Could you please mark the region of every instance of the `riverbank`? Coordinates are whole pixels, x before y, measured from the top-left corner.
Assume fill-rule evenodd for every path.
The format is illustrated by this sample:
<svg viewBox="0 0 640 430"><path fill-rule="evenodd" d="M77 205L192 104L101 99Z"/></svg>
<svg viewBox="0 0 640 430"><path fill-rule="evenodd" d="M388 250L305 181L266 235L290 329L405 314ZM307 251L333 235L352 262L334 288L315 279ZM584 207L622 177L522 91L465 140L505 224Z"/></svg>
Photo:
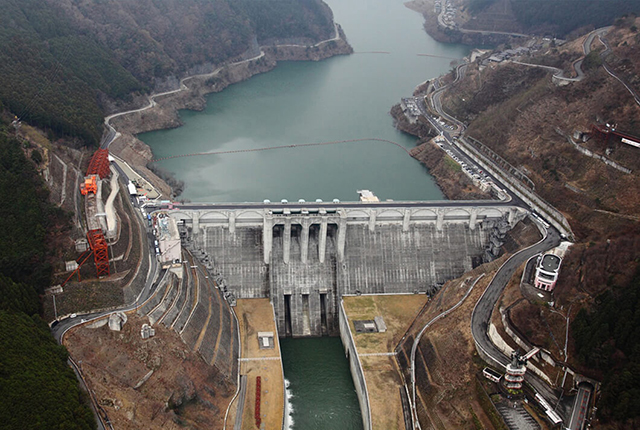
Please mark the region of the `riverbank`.
<svg viewBox="0 0 640 430"><path fill-rule="evenodd" d="M475 30L444 28L439 25L434 0L413 0L405 3L406 7L422 15L424 19L423 27L427 34L439 42L446 43L458 43L471 46L495 46L501 43L505 43L509 41L511 37L506 33ZM457 14L462 15L457 20L460 27L469 24L477 24L476 17L471 17L468 13L461 10L457 10ZM482 22L487 25L486 17L483 17ZM500 21L498 25L504 25L504 22ZM485 28L492 28L490 25Z"/></svg>
<svg viewBox="0 0 640 430"><path fill-rule="evenodd" d="M112 127L115 137L109 146L110 151L128 162L161 191L164 197L175 197L173 189L161 178L147 167L154 157L150 147L135 137L140 133L163 129L175 128L182 125L178 110L185 109L200 111L206 107L205 95L219 92L231 85L244 81L257 74L267 72L276 67L278 61L320 61L338 55L346 55L354 53L340 26L336 24L336 37L309 46L286 44L260 47L256 55L217 68L210 73L186 77L181 80L178 89L150 96L147 105L137 109L112 115L105 119L106 127Z"/></svg>
<svg viewBox="0 0 640 430"><path fill-rule="evenodd" d="M469 177L462 173L461 167L440 148L436 144L433 139L435 135L426 121L421 123L422 116L414 123L409 122L399 105L394 105L390 112L394 120L395 128L419 138L415 148L410 151L410 155L425 166L446 198L452 200L487 199L488 195L475 186Z"/></svg>

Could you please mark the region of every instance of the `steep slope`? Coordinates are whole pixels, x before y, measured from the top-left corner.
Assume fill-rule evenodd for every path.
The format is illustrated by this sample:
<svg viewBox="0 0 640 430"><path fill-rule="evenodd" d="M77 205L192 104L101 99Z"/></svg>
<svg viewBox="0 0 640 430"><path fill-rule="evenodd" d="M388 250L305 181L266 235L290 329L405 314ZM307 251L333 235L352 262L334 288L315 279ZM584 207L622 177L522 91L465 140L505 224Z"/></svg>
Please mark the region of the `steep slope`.
<svg viewBox="0 0 640 430"><path fill-rule="evenodd" d="M535 183L536 192L566 215L578 240L565 258L554 297L555 310L569 314L575 334L577 350L571 350L575 343L570 341L569 362L586 374L603 381L603 395L598 416L608 423L605 428L635 428L638 419L629 384L620 385L621 379L638 380L637 357L624 346L635 344L639 333L623 333L627 325L606 327L602 321L610 317L612 303L624 301L627 314L638 313L637 301L628 299L637 293L638 256L640 252L640 148L625 144L616 136L604 137L592 132L592 124L608 124L633 136L640 136L640 107L631 93L636 91L640 51L638 28L640 20L631 17L619 20L606 37L610 51L596 38L592 47L596 52L585 61L586 77L581 81L562 86L554 85L549 71L508 62L469 66L465 79L450 90L444 100L445 110L469 124L467 134L481 141L522 171ZM564 317L540 326L540 315L546 312L541 305L525 302L513 310L512 317L520 332L526 334L533 343L543 345L550 343L549 332L562 333L565 327ZM538 54L521 60L530 63L542 63L568 67L582 56L582 38L559 47L549 47ZM625 390L626 404L616 402L621 390ZM592 348L597 357L586 358ZM580 138L584 132L589 139L585 142ZM612 76L609 72L617 75L627 86Z"/></svg>
<svg viewBox="0 0 640 430"><path fill-rule="evenodd" d="M301 43L312 43L331 37L334 31L331 10L320 0L285 0L274 2L215 0L87 0L0 0L0 102L21 118L61 135L77 136L85 143L95 143L101 135L103 111L108 110L113 100L130 101L131 93L165 87L184 75L210 69L246 52L255 52L258 44L268 44L281 39Z"/></svg>

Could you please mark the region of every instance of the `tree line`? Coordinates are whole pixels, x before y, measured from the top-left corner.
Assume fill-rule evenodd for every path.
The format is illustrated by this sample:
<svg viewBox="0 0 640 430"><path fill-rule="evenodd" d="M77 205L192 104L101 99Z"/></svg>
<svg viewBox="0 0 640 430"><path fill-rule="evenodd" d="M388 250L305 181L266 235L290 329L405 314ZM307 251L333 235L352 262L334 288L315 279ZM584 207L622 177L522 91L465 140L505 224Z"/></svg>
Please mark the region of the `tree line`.
<svg viewBox="0 0 640 430"><path fill-rule="evenodd" d="M128 102L134 93L145 93L163 86L169 78L184 75L197 66L221 64L247 51L255 39L259 41L277 38L301 38L312 41L322 40L333 33L331 12L321 0L281 0L277 1L229 0L91 0L80 2L62 2L35 0L0 0L0 99L6 107L22 119L47 130L55 136L69 136L80 139L85 145L95 145L102 136L104 111L116 101Z"/></svg>
<svg viewBox="0 0 640 430"><path fill-rule="evenodd" d="M584 364L599 371L602 376L602 396L599 403L600 409L599 416L606 420L626 421L640 418L640 270L628 285L615 287L606 291L596 299L596 304L590 312L582 308L572 323L572 332L579 360Z"/></svg>
<svg viewBox="0 0 640 430"><path fill-rule="evenodd" d="M49 284L52 269L45 261L47 251L46 230L52 228L58 229L67 226L70 218L47 201L48 193L44 184L31 162L27 160L21 148L21 142L10 136L7 122L1 121L0 126L0 214L3 226L0 242L0 396L3 405L0 409L0 430L42 429L89 430L97 427L85 394L80 390L74 372L67 364L67 351L54 340L48 325L40 318L41 308L40 295Z"/></svg>
<svg viewBox="0 0 640 430"><path fill-rule="evenodd" d="M509 2L512 10L517 20L522 26L524 32L563 38L576 29L583 27L597 28L613 24L616 19L625 14L640 14L640 0L503 0ZM468 0L467 9L473 15L478 14L495 3L502 0Z"/></svg>

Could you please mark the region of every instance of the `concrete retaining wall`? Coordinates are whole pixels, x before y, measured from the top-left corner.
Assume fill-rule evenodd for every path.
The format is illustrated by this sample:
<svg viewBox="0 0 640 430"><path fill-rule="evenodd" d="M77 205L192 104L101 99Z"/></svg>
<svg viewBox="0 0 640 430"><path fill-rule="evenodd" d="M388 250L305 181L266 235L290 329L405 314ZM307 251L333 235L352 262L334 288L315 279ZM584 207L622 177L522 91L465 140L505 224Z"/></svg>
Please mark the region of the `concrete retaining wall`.
<svg viewBox="0 0 640 430"><path fill-rule="evenodd" d="M348 358L352 376L356 390L361 410L363 422L363 426L365 430L371 430L371 413L366 382L354 340L350 331L348 318L344 309L342 300L340 300L339 322L340 332L340 336Z"/></svg>
<svg viewBox="0 0 640 430"><path fill-rule="evenodd" d="M495 327L492 322L489 327L488 335L493 344L506 355L510 357L512 352L514 351L504 340ZM527 369L531 371L548 383L549 385L553 385L549 377L541 370L530 362L527 362ZM493 363L493 360L489 361ZM503 368L505 366L500 366Z"/></svg>

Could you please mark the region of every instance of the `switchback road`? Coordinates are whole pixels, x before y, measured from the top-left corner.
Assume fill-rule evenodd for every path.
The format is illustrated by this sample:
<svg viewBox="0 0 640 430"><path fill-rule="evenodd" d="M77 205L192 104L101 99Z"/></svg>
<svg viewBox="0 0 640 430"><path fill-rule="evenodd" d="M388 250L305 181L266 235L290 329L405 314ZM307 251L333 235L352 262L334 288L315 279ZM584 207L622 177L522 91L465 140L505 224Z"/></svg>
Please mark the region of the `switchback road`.
<svg viewBox="0 0 640 430"><path fill-rule="evenodd" d="M473 310L471 321L472 334L477 348L493 359L496 364L504 368L510 362L510 358L505 355L493 344L488 335L488 330L493 310L499 298L518 267L525 263L529 258L553 248L560 244L560 236L557 230L550 228L544 238L539 242L512 255L498 270ZM557 400L557 396L546 383L528 371L526 377L528 382L547 400Z"/></svg>

